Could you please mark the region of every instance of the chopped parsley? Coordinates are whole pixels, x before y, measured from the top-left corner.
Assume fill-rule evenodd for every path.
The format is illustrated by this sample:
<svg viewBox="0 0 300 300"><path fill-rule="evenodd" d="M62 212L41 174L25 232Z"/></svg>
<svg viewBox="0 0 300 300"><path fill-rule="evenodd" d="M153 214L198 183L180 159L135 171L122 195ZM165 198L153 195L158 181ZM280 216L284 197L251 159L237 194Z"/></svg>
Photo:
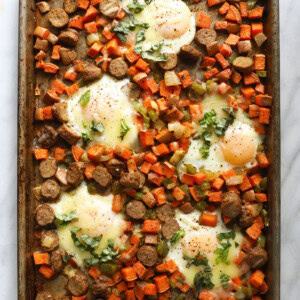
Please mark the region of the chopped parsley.
<svg viewBox="0 0 300 300"><path fill-rule="evenodd" d="M158 42L160 43L151 46L148 50L144 51L142 49L142 45L138 43L137 44L134 51L139 54L141 54L142 58L150 60L157 62L161 62L169 60L167 59L169 58L165 55L160 53L163 44L162 42Z"/></svg>
<svg viewBox="0 0 300 300"><path fill-rule="evenodd" d="M132 3L126 6L136 14L140 13L145 7L146 6L138 2L138 0L133 0L133 3Z"/></svg>
<svg viewBox="0 0 300 300"><path fill-rule="evenodd" d="M123 140L125 136L128 132L130 129L130 128L126 123L124 119L121 119L121 123L120 134L119 139L120 137L122 141Z"/></svg>
<svg viewBox="0 0 300 300"><path fill-rule="evenodd" d="M84 94L80 96L79 102L83 107L87 105L90 100L90 90L87 90Z"/></svg>
<svg viewBox="0 0 300 300"><path fill-rule="evenodd" d="M78 219L78 217L75 211L72 211L68 214L56 214L56 224L60 226L64 226L68 224L74 220L74 219Z"/></svg>
<svg viewBox="0 0 300 300"><path fill-rule="evenodd" d="M227 288L229 286L228 281L230 280L230 276L229 276L226 274L222 273L219 278L221 282L223 288Z"/></svg>
<svg viewBox="0 0 300 300"><path fill-rule="evenodd" d="M73 258L74 257L76 256L72 254L65 254L63 257L63 261L66 263L68 263L69 259Z"/></svg>
<svg viewBox="0 0 300 300"><path fill-rule="evenodd" d="M145 29L141 29L137 32L136 37L136 41L137 43L141 42L145 40Z"/></svg>
<svg viewBox="0 0 300 300"><path fill-rule="evenodd" d="M199 251L195 257L194 258L187 256L189 255L184 254L184 259L189 261L188 262L186 266L188 268L192 267L191 266L191 265L200 266L204 266L208 268L206 269L210 269L210 265L209 267L207 256Z"/></svg>
<svg viewBox="0 0 300 300"><path fill-rule="evenodd" d="M236 235L237 234L233 231L229 231L231 232L227 232L219 233L221 234L217 235L217 239L220 241L222 241L224 239L235 239Z"/></svg>
<svg viewBox="0 0 300 300"><path fill-rule="evenodd" d="M89 134L89 133L84 132L86 133L81 133L83 143L85 147L87 146L90 141L92 141L92 138Z"/></svg>
<svg viewBox="0 0 300 300"><path fill-rule="evenodd" d="M170 243L171 241L171 245L172 245L176 244L179 240L180 239L183 237L184 237L185 233L185 231L183 228L181 229L175 233L174 232L173 238L172 236Z"/></svg>
<svg viewBox="0 0 300 300"><path fill-rule="evenodd" d="M204 289L211 289L215 286L214 285L211 280L212 274L210 269L204 268L204 270L197 273L194 278L194 285L195 289L197 299L199 295Z"/></svg>
<svg viewBox="0 0 300 300"><path fill-rule="evenodd" d="M102 123L98 123L94 120L92 120L91 130L95 132L103 133L104 131L104 127Z"/></svg>
<svg viewBox="0 0 300 300"><path fill-rule="evenodd" d="M229 250L231 246L231 245L227 240L227 243L220 243L221 247L218 248L213 252L219 256L215 259L216 264L222 263L229 264L228 259Z"/></svg>
<svg viewBox="0 0 300 300"><path fill-rule="evenodd" d="M219 137L220 137L224 136L226 131L231 124L233 123L234 119L234 112L232 108L231 107L227 107L222 110L228 114L228 118L224 118L218 121L216 111L213 109L210 111L204 114L203 118L199 121L199 125L201 126L202 132L197 138L203 140L203 144L201 148L200 149L200 153L202 157L202 158L206 159L209 155L209 151L211 144L211 131L215 131L213 132Z"/></svg>

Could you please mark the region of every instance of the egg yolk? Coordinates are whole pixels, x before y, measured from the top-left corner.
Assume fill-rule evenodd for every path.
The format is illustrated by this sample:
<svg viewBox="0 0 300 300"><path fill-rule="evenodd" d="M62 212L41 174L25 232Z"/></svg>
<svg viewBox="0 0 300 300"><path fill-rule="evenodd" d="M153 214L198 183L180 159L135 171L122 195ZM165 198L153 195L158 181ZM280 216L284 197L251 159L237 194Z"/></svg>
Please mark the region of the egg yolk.
<svg viewBox="0 0 300 300"><path fill-rule="evenodd" d="M247 163L254 157L257 147L257 143L253 136L249 130L249 128L245 128L245 126L250 127L245 124L242 126L234 127L227 130L224 138L220 145L224 158L228 163L235 165L243 165Z"/></svg>
<svg viewBox="0 0 300 300"><path fill-rule="evenodd" d="M156 11L155 22L157 29L165 39L173 39L178 38L185 34L189 28L191 20L191 13L188 7L181 1L172 1L168 0L166 1L157 3L153 2Z"/></svg>

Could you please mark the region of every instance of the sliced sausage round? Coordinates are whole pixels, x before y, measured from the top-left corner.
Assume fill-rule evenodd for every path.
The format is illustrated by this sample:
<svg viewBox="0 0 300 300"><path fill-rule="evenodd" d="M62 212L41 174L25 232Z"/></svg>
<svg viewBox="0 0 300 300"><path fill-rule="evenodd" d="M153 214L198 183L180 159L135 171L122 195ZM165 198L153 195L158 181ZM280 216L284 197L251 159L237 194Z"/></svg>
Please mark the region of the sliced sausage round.
<svg viewBox="0 0 300 300"><path fill-rule="evenodd" d="M112 180L112 176L111 175L105 167L101 166L97 166L93 172L92 176L93 178L100 186L105 188L106 187L110 184Z"/></svg>
<svg viewBox="0 0 300 300"><path fill-rule="evenodd" d="M57 28L61 28L67 25L69 21L69 17L67 13L61 8L57 8L55 9L51 9L51 10L48 14L48 19L49 21L52 25L53 26Z"/></svg>
<svg viewBox="0 0 300 300"><path fill-rule="evenodd" d="M74 47L76 46L79 39L79 35L77 31L75 29L69 28L66 30L61 32L59 36L58 37L59 42L64 44L70 47Z"/></svg>
<svg viewBox="0 0 300 300"><path fill-rule="evenodd" d="M180 230L180 227L177 221L173 219L169 219L171 220L168 220L163 224L161 229L163 237L168 240L172 240L171 239L176 232Z"/></svg>
<svg viewBox="0 0 300 300"><path fill-rule="evenodd" d="M83 273L79 271L73 276L73 277L68 280L68 284L67 285L68 289L74 297L75 296L80 296L84 294L85 294L89 287L88 280L87 276Z"/></svg>
<svg viewBox="0 0 300 300"><path fill-rule="evenodd" d="M132 173L123 173L121 176L120 181L121 185L122 185L128 188L139 189L137 188L142 188L145 183L145 176L141 173L138 171L136 171Z"/></svg>
<svg viewBox="0 0 300 300"><path fill-rule="evenodd" d="M81 137L80 135L79 135L75 132L68 126L64 124L57 129L57 133L67 142L71 145L75 145Z"/></svg>
<svg viewBox="0 0 300 300"><path fill-rule="evenodd" d="M41 238L41 247L46 251L52 251L56 249L58 247L59 243L59 238L57 232L54 230L50 230L42 233Z"/></svg>
<svg viewBox="0 0 300 300"><path fill-rule="evenodd" d="M50 6L46 1L42 1L37 3L36 4L36 5L41 13L45 13L49 11L50 11Z"/></svg>
<svg viewBox="0 0 300 300"><path fill-rule="evenodd" d="M138 250L137 255L137 257L140 262L145 266L150 267L154 266L157 262L158 258L158 255L156 249L151 246L145 245L144 245Z"/></svg>
<svg viewBox="0 0 300 300"><path fill-rule="evenodd" d="M70 14L74 13L77 9L77 0L64 0L63 7L64 5L64 10L69 14Z"/></svg>
<svg viewBox="0 0 300 300"><path fill-rule="evenodd" d="M68 168L67 173L67 182L72 185L75 186L79 185L84 179L83 172L82 167L81 169L81 164L77 162L73 162Z"/></svg>
<svg viewBox="0 0 300 300"><path fill-rule="evenodd" d="M144 219L146 214L146 208L142 201L135 200L131 200L126 206L126 211L127 215L133 219L137 220Z"/></svg>
<svg viewBox="0 0 300 300"><path fill-rule="evenodd" d="M168 203L165 204L156 208L156 214L159 220L164 222L170 219L174 219L175 217L175 211L173 207Z"/></svg>
<svg viewBox="0 0 300 300"><path fill-rule="evenodd" d="M42 127L42 128L38 133L38 142L41 146L43 148L49 148L55 144L57 139L57 133L53 127L51 126L46 125Z"/></svg>
<svg viewBox="0 0 300 300"><path fill-rule="evenodd" d="M195 36L195 40L198 45L206 45L210 44L216 40L217 35L215 30L213 29L209 29L203 28L197 31Z"/></svg>
<svg viewBox="0 0 300 300"><path fill-rule="evenodd" d="M59 53L61 58L62 64L66 66L71 64L76 58L77 56L76 52L72 50L67 48L62 47L59 49Z"/></svg>
<svg viewBox="0 0 300 300"><path fill-rule="evenodd" d="M92 294L96 296L103 297L105 299L107 299L110 294L107 284L101 279L101 277L95 280L92 286Z"/></svg>
<svg viewBox="0 0 300 300"><path fill-rule="evenodd" d="M222 195L221 210L224 215L230 218L234 218L238 216L242 211L242 202L240 198L236 193L232 192L227 192Z"/></svg>
<svg viewBox="0 0 300 300"><path fill-rule="evenodd" d="M138 100L141 94L141 90L139 86L137 84L130 82L129 82L121 88L123 92L127 95L129 99Z"/></svg>
<svg viewBox="0 0 300 300"><path fill-rule="evenodd" d="M54 211L52 207L46 204L40 204L36 209L36 220L39 226L45 226L51 224L52 224L55 219L55 215Z"/></svg>
<svg viewBox="0 0 300 300"><path fill-rule="evenodd" d="M242 211L239 217L239 223L241 227L245 228L249 227L253 224L254 220L254 219L251 213L248 209L247 207L243 206L242 209Z"/></svg>
<svg viewBox="0 0 300 300"><path fill-rule="evenodd" d="M119 4L117 0L102 0L100 3L99 7L102 14L110 18L115 18L120 8Z"/></svg>
<svg viewBox="0 0 300 300"><path fill-rule="evenodd" d="M178 58L176 53L164 53L164 55L168 57L167 61L163 62L159 62L159 66L164 70L166 71L171 70L175 68L178 62Z"/></svg>
<svg viewBox="0 0 300 300"><path fill-rule="evenodd" d="M127 63L121 58L116 58L111 61L109 65L108 70L112 76L117 77L115 78L120 79L126 76L127 75L128 67Z"/></svg>
<svg viewBox="0 0 300 300"><path fill-rule="evenodd" d="M113 158L107 162L106 166L108 170L111 175L116 177L120 177L122 172L124 171L125 167L125 163L117 159Z"/></svg>
<svg viewBox="0 0 300 300"><path fill-rule="evenodd" d="M55 200L59 195L61 190L59 185L55 180L49 179L42 184L41 189L41 196L49 200Z"/></svg>
<svg viewBox="0 0 300 300"><path fill-rule="evenodd" d="M250 266L255 269L261 267L267 262L268 258L267 252L262 247L258 246L249 250L246 257L246 261L248 264Z"/></svg>
<svg viewBox="0 0 300 300"><path fill-rule="evenodd" d="M98 79L100 79L102 76L102 70L96 66L92 64L90 64L86 66L81 73L83 81L92 81Z"/></svg>
<svg viewBox="0 0 300 300"><path fill-rule="evenodd" d="M62 123L64 123L68 121L68 112L67 107L68 109L68 104L65 102L59 102L61 103L56 103L53 105L52 106L52 113L55 119L59 120Z"/></svg>
<svg viewBox="0 0 300 300"><path fill-rule="evenodd" d="M39 166L39 169L41 177L46 179L52 177L56 174L57 168L58 168L55 160L53 159L44 159L46 160L42 160Z"/></svg>
<svg viewBox="0 0 300 300"><path fill-rule="evenodd" d="M53 269L55 273L58 273L62 271L64 267L63 256L62 252L59 250L54 250L56 251L52 251L51 256L51 264Z"/></svg>
<svg viewBox="0 0 300 300"><path fill-rule="evenodd" d="M180 52L179 55L183 60L192 62L196 62L201 58L202 54L201 52L190 45L188 44L184 45L180 48Z"/></svg>
<svg viewBox="0 0 300 300"><path fill-rule="evenodd" d="M233 67L238 71L246 73L251 72L253 68L254 62L252 58L243 56L238 56L233 62Z"/></svg>
<svg viewBox="0 0 300 300"><path fill-rule="evenodd" d="M38 292L38 293L35 299L36 300L54 300L54 298L51 293L50 293L46 291L42 291Z"/></svg>

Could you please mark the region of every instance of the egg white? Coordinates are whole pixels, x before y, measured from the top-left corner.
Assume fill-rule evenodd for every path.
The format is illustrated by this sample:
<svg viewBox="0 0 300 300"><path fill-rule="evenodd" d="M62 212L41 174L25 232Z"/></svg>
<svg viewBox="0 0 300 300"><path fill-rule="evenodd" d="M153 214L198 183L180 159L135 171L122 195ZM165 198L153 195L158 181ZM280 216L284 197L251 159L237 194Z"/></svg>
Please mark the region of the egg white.
<svg viewBox="0 0 300 300"><path fill-rule="evenodd" d="M103 196L98 194L92 195L88 193L87 186L84 181L80 186L70 193L62 193L58 202L56 203L50 204L54 210L56 214L68 214L73 211L75 211L78 217L66 226L58 226L59 246L60 248L70 254L76 255L72 258L76 261L79 266L83 266L84 259L91 257L90 253L82 250L75 246L71 236L70 230L73 228L81 228L81 230L77 232L77 235L87 234L92 237L103 235L98 248L96 249L96 253L100 253L103 248L107 247L107 243L108 239L113 239L117 245L120 238L126 227L123 214L116 214L111 210L113 195Z"/></svg>
<svg viewBox="0 0 300 300"><path fill-rule="evenodd" d="M203 141L199 139L195 140L191 139L191 143L188 152L180 164L181 169L186 164L191 164L199 169L203 169L215 172L223 172L242 165L235 165L227 162L224 157L221 147L222 140L230 140L233 135L237 132L241 133L244 136L251 141L255 149L253 156L254 160L257 150L257 146L262 143L262 136L257 134L254 129L251 121L242 110L238 110L235 114L235 119L232 125L230 125L226 131L224 138L217 137L213 132L211 145L208 158L204 159L202 157L199 150L203 146ZM216 112L218 120L228 117L222 109L229 106L227 99L219 95L207 95L201 103L203 112L203 114L214 109Z"/></svg>
<svg viewBox="0 0 300 300"><path fill-rule="evenodd" d="M134 14L134 17L141 22L149 24L149 28L145 31L145 39L142 43L142 50L146 51L153 45L163 42L163 46L161 50L162 53L178 53L183 45L192 43L196 30L195 18L185 3L180 0L153 0L150 5L145 5L145 8L140 13ZM122 2L122 6L126 9L128 4L132 3L132 0L126 0ZM145 1L140 0L139 3L145 4Z"/></svg>
<svg viewBox="0 0 300 300"><path fill-rule="evenodd" d="M238 255L243 237L240 232L236 232L236 236L234 240L230 239L231 246L229 251L228 258L229 265L222 263L216 264L215 262L217 255L213 253L219 245L217 237L218 234L229 231L222 221L220 211L217 212L218 216L218 222L216 227L203 226L199 224L200 212L195 211L187 215L178 210L176 213L176 218L181 227L185 232L185 236L173 246L171 246L166 260L173 259L179 267L179 271L183 273L188 284L193 285L193 281L196 274L201 270L201 266L199 267L193 265L189 268L186 267L188 261L184 259L183 255L185 254L191 257L195 257L199 251L206 255L209 263L212 269L212 276L211 280L214 284L216 288L220 287L221 283L219 278L222 273L229 275L232 278L238 276L239 272L238 267L233 262L234 258Z"/></svg>
<svg viewBox="0 0 300 300"><path fill-rule="evenodd" d="M129 81L129 79L117 80L105 74L101 79L85 87L80 88L80 90L69 98L64 99L68 104L68 124L72 129L79 134L86 133L91 126L92 120L103 123L104 129L104 133L93 133L93 142L89 145L99 143L112 148L116 147L118 145L123 145L135 150L139 148L138 131L135 123L134 116L135 111L126 93L124 88ZM120 137L121 119L124 119L126 123L130 128L122 141ZM89 90L90 92L90 99L87 105L83 107L79 102L81 96Z"/></svg>

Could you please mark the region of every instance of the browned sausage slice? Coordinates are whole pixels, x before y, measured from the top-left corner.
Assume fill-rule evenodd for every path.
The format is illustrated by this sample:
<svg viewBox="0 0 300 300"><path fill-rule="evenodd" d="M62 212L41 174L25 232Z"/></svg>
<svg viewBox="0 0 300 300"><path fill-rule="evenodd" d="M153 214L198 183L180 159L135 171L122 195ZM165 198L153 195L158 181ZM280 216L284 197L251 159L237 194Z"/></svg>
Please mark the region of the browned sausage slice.
<svg viewBox="0 0 300 300"><path fill-rule="evenodd" d="M68 183L74 186L76 186L78 185L84 180L83 171L81 167L81 164L77 162L73 162L68 168L67 173L67 178L66 178Z"/></svg>
<svg viewBox="0 0 300 300"><path fill-rule="evenodd" d="M173 207L168 203L165 204L156 208L156 213L159 220L164 222L170 219L174 219L175 217L175 211Z"/></svg>
<svg viewBox="0 0 300 300"><path fill-rule="evenodd" d="M145 183L145 176L141 173L138 171L136 171L132 173L123 173L120 180L121 185L122 185L128 188L139 189L137 188L142 188Z"/></svg>
<svg viewBox="0 0 300 300"><path fill-rule="evenodd" d="M101 275L99 279L98 277L94 282L92 286L92 294L96 296L102 297L103 299L107 299L110 294L107 284L101 279Z"/></svg>
<svg viewBox="0 0 300 300"><path fill-rule="evenodd" d="M68 122L68 112L67 107L68 109L68 104L65 102L59 102L61 103L56 103L53 105L52 106L52 113L54 117L55 118L61 122L63 123Z"/></svg>
<svg viewBox="0 0 300 300"><path fill-rule="evenodd" d="M102 0L100 3L99 7L102 14L110 18L115 18L120 8L119 4L117 0Z"/></svg>
<svg viewBox="0 0 300 300"><path fill-rule="evenodd" d="M57 273L61 272L64 267L63 256L63 254L61 250L54 250L56 251L52 251L51 256L51 264L53 269L55 273Z"/></svg>
<svg viewBox="0 0 300 300"><path fill-rule="evenodd" d="M47 159L40 162L39 169L41 177L46 179L54 176L56 172L58 167L57 166L56 161L53 159Z"/></svg>
<svg viewBox="0 0 300 300"><path fill-rule="evenodd" d="M34 46L34 49L39 50L43 50L41 51L47 52L49 48L49 42L47 40L43 40L39 38L37 38Z"/></svg>
<svg viewBox="0 0 300 300"><path fill-rule="evenodd" d="M88 64L81 73L83 81L92 81L98 79L102 77L102 70L96 66L92 64Z"/></svg>
<svg viewBox="0 0 300 300"><path fill-rule="evenodd" d="M59 50L59 53L61 58L62 64L66 66L70 64L75 60L77 56L76 52L70 49L63 47L62 46Z"/></svg>
<svg viewBox="0 0 300 300"><path fill-rule="evenodd" d="M261 247L257 246L249 250L246 257L246 261L251 267L256 269L261 267L267 262L268 258L267 252Z"/></svg>
<svg viewBox="0 0 300 300"><path fill-rule="evenodd" d="M89 287L88 280L87 276L83 273L79 271L73 276L73 277L68 280L68 284L67 285L68 289L74 297L75 296L80 296L84 294L85 294Z"/></svg>
<svg viewBox="0 0 300 300"><path fill-rule="evenodd" d="M54 209L53 211L52 207L46 204L40 204L36 209L36 220L39 226L45 226L51 224L52 224L55 218Z"/></svg>
<svg viewBox="0 0 300 300"><path fill-rule="evenodd" d="M171 220L168 220L163 224L161 229L163 237L168 240L172 240L171 239L175 233L179 230L180 230L180 227L177 221L173 219L169 219Z"/></svg>
<svg viewBox="0 0 300 300"><path fill-rule="evenodd" d="M51 179L49 179L43 183L41 187L41 195L46 199L50 200L54 200L59 196L60 192L60 187L56 181Z"/></svg>
<svg viewBox="0 0 300 300"><path fill-rule="evenodd" d="M179 56L184 60L188 62L195 62L199 60L201 58L202 54L201 52L190 45L188 44L181 46Z"/></svg>
<svg viewBox="0 0 300 300"><path fill-rule="evenodd" d="M108 70L112 76L117 77L115 78L120 79L126 76L127 75L128 67L127 63L121 58L116 58L111 61L109 65Z"/></svg>
<svg viewBox="0 0 300 300"><path fill-rule="evenodd" d="M209 29L203 28L197 31L195 36L195 40L198 45L206 45L210 44L216 40L217 35L215 30L213 29Z"/></svg>
<svg viewBox="0 0 300 300"><path fill-rule="evenodd" d="M158 258L158 255L156 249L151 246L145 245L144 245L138 250L137 255L137 257L140 262L145 266L150 267L154 266L157 262Z"/></svg>
<svg viewBox="0 0 300 300"><path fill-rule="evenodd" d="M178 58L176 53L164 53L164 55L168 57L168 60L164 62L159 62L159 66L164 70L166 71L171 70L175 68L178 62Z"/></svg>
<svg viewBox="0 0 300 300"><path fill-rule="evenodd" d="M67 13L61 8L55 8L57 9L52 9L48 14L48 19L49 21L52 25L53 26L57 28L61 28L67 25L69 21L69 17Z"/></svg>
<svg viewBox="0 0 300 300"><path fill-rule="evenodd" d="M136 220L144 219L146 214L146 208L144 204L140 201L136 200L131 200L126 206L126 212L128 216Z"/></svg>
<svg viewBox="0 0 300 300"><path fill-rule="evenodd" d="M51 293L50 293L46 291L42 291L38 292L38 293L35 299L36 300L54 300L54 298Z"/></svg>
<svg viewBox="0 0 300 300"><path fill-rule="evenodd" d="M254 62L252 58L243 56L239 56L233 61L233 65L236 70L242 72L247 72L245 73L251 72L253 68Z"/></svg>
<svg viewBox="0 0 300 300"><path fill-rule="evenodd" d="M242 209L242 211L239 217L239 223L241 227L245 228L249 227L253 224L254 220L252 215L251 213L246 206L243 206Z"/></svg>
<svg viewBox="0 0 300 300"><path fill-rule="evenodd" d="M222 195L221 210L224 215L230 218L234 218L238 216L242 211L242 202L240 198L236 193L232 192L227 192Z"/></svg>
<svg viewBox="0 0 300 300"><path fill-rule="evenodd" d="M123 92L127 95L130 100L138 100L141 94L141 90L139 86L137 84L129 82L121 88Z"/></svg>
<svg viewBox="0 0 300 300"><path fill-rule="evenodd" d="M111 175L105 167L101 166L97 166L94 171L92 175L93 178L100 186L105 188L106 187L110 184L112 180L112 176Z"/></svg>
<svg viewBox="0 0 300 300"><path fill-rule="evenodd" d="M81 136L76 133L68 126L64 124L57 129L57 133L65 140L70 144L73 145L75 145L81 137Z"/></svg>
<svg viewBox="0 0 300 300"><path fill-rule="evenodd" d="M75 29L69 28L64 31L62 31L58 37L59 42L64 44L70 47L75 47L79 39L79 35L77 31Z"/></svg>
<svg viewBox="0 0 300 300"><path fill-rule="evenodd" d="M124 171L125 167L125 163L117 159L113 158L107 162L106 166L111 175L116 177L120 177L122 172Z"/></svg>
<svg viewBox="0 0 300 300"><path fill-rule="evenodd" d="M57 139L57 133L53 127L46 125L38 132L38 143L44 148L49 148L55 144Z"/></svg>
<svg viewBox="0 0 300 300"><path fill-rule="evenodd" d="M64 0L63 7L64 5L64 10L69 14L70 14L74 13L77 9L77 0Z"/></svg>
<svg viewBox="0 0 300 300"><path fill-rule="evenodd" d="M59 238L57 232L54 230L50 230L42 233L41 238L41 247L46 251L52 251L59 246Z"/></svg>
<svg viewBox="0 0 300 300"><path fill-rule="evenodd" d="M45 13L50 11L50 6L46 1L43 1L36 3L36 5L41 13Z"/></svg>

